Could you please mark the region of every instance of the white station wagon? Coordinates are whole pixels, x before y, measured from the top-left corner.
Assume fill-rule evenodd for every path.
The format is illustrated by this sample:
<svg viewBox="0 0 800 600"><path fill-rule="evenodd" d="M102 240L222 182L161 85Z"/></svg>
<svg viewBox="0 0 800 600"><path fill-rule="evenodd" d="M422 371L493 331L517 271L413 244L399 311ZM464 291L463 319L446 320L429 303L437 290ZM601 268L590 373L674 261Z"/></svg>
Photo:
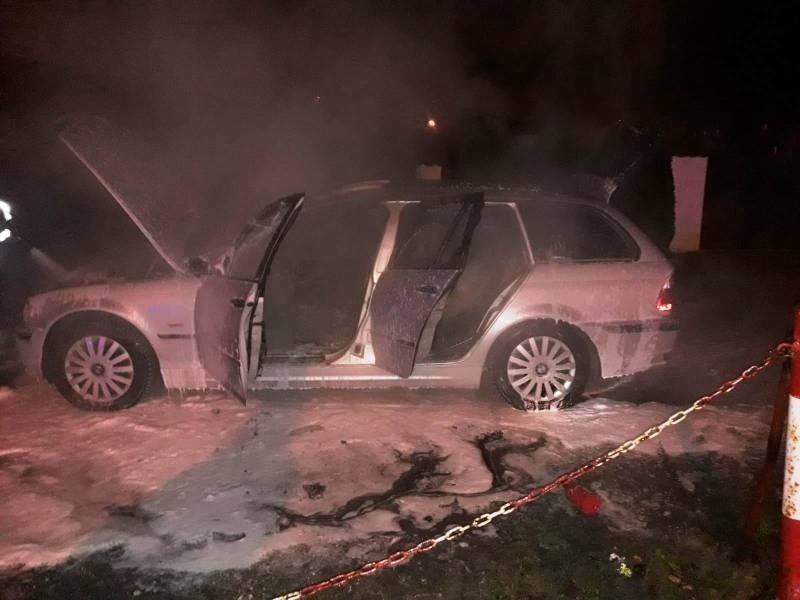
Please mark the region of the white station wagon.
<svg viewBox="0 0 800 600"><path fill-rule="evenodd" d="M297 193L269 204L217 255L190 255L162 221L168 207L152 175L159 156L97 118L69 123L60 138L139 227L173 273L151 280L85 285L43 293L28 299L18 342L29 371L50 381L73 404L83 409L112 410L132 406L159 382L170 389L224 387L243 400L253 389L441 387L472 389L489 383L514 407L527 410L558 409L577 399L589 381L632 374L663 362L677 335L670 295L671 265L635 224L605 204L541 192L434 186L394 186L384 181L359 184L313 199Z"/></svg>

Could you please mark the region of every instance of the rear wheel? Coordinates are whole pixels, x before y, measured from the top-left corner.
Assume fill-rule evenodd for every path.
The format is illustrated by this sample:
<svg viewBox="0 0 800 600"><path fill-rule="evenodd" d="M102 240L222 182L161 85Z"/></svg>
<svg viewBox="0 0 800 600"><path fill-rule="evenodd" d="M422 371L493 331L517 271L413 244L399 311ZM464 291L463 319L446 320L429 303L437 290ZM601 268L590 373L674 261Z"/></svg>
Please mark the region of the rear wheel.
<svg viewBox="0 0 800 600"><path fill-rule="evenodd" d="M58 334L52 344L48 359L48 373L51 380L66 399L76 407L86 410L111 411L130 407L137 403L153 385L157 371L157 362L153 351L146 339L136 330L115 321L94 320L89 322L78 322Z"/></svg>
<svg viewBox="0 0 800 600"><path fill-rule="evenodd" d="M551 410L564 408L579 398L585 386L589 372L589 362L586 350L580 339L570 327L561 323L541 323L527 326L507 336L498 346L493 354L490 368L495 385L506 401L516 408L529 411L538 410Z"/></svg>

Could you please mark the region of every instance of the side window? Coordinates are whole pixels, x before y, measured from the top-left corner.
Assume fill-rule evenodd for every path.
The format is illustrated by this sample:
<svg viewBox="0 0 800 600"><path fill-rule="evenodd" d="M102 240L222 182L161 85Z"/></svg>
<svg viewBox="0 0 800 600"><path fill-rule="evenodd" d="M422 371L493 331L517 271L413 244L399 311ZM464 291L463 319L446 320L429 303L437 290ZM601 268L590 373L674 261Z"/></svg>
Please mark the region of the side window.
<svg viewBox="0 0 800 600"><path fill-rule="evenodd" d="M484 208L481 221L475 231L470 249L469 260L487 264L487 269L493 269L496 276L505 271L517 272L529 261L518 219L512 207L504 204L487 204Z"/></svg>
<svg viewBox="0 0 800 600"><path fill-rule="evenodd" d="M587 205L545 201L520 203L520 207L536 262L585 262L608 261L634 261L638 259L639 251L635 243L621 227L599 209Z"/></svg>
<svg viewBox="0 0 800 600"><path fill-rule="evenodd" d="M529 267L529 259L517 215L508 205L487 203L484 207L480 223L475 230L469 250L468 259L461 275L447 299L441 320L436 329L431 355L443 360L461 355L467 348L458 345L475 335L487 311L507 286L516 279Z"/></svg>
<svg viewBox="0 0 800 600"><path fill-rule="evenodd" d="M390 263L392 269L426 269L437 268L446 269L463 267L476 225L480 222L482 206L471 202L452 201L454 202L422 202L406 206L401 214L397 238L396 249Z"/></svg>

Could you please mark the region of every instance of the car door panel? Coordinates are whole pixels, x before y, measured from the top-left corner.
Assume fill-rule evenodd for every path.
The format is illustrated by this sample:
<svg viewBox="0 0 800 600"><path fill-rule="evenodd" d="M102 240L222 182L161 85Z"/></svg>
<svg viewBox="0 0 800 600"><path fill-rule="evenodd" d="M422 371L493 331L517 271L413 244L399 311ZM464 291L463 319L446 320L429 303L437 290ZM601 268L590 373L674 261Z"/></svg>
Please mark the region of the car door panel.
<svg viewBox="0 0 800 600"><path fill-rule="evenodd" d="M209 275L199 287L195 307L195 331L199 358L206 371L222 386L245 402L247 390L249 357L250 352L259 352L260 348L250 348L250 338L255 306L264 289L265 281L277 247L299 211L303 201L302 194L294 194L271 204L251 223L245 228L223 261L224 272Z"/></svg>
<svg viewBox="0 0 800 600"><path fill-rule="evenodd" d="M388 266L377 281L371 302L371 332L376 366L402 377L409 377L412 373L422 332L435 307L450 290L466 264L472 234L480 219L483 202L483 194L462 194L445 198L428 199L405 207L401 215L395 247Z"/></svg>
<svg viewBox="0 0 800 600"><path fill-rule="evenodd" d="M420 336L433 309L442 297L452 286L459 274L459 270L391 270L383 273L373 295L373 312L372 341L377 365L386 370L402 377L410 376L413 368Z"/></svg>
<svg viewBox="0 0 800 600"><path fill-rule="evenodd" d="M247 299L254 297L257 285L251 281L232 279L217 275L212 275L205 280L198 291L195 307L195 332L199 358L207 373L223 387L243 401L246 397L246 344L243 339L252 308L247 306Z"/></svg>

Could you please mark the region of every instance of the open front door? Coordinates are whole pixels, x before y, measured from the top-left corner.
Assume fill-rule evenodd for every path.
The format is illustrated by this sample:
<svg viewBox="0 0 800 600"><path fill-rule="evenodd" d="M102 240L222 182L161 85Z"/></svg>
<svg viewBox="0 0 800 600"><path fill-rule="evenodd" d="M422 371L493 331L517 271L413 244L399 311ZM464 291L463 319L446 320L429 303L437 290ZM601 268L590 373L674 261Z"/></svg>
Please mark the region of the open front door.
<svg viewBox="0 0 800 600"><path fill-rule="evenodd" d="M402 377L408 377L412 373L422 332L433 310L454 285L466 262L472 235L480 219L483 203L483 193L474 193L440 198L430 198L405 206L401 214L394 252L387 268L381 275L376 285L371 302L372 342L377 366Z"/></svg>
<svg viewBox="0 0 800 600"><path fill-rule="evenodd" d="M294 194L269 205L241 233L222 261L222 273L208 276L198 290L195 307L195 332L200 361L209 375L244 402L246 398L248 378L248 358L251 351L258 352L259 348L249 348L254 309L263 291L270 265L281 240L291 225L302 204L303 194Z"/></svg>

